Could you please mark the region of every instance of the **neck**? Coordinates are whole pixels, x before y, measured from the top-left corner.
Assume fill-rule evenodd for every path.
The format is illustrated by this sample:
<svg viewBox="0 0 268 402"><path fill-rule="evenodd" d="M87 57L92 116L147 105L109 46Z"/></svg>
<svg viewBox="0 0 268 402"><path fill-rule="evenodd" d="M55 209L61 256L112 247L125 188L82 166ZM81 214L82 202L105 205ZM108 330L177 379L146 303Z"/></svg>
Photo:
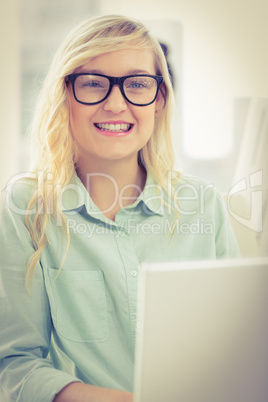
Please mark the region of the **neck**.
<svg viewBox="0 0 268 402"><path fill-rule="evenodd" d="M105 160L100 164L93 161L89 161L85 164L79 163L77 165L77 173L90 195L93 201L108 219L114 220L117 213L122 208L135 202L145 186L146 176L146 172L137 164L137 157L130 160L109 161Z"/></svg>

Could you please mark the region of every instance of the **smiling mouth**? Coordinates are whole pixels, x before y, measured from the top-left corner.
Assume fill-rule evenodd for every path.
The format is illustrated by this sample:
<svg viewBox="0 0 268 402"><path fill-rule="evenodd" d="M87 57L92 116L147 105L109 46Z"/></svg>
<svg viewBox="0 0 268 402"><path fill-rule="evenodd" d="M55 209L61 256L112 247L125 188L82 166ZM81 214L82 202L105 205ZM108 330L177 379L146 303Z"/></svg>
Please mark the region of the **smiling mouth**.
<svg viewBox="0 0 268 402"><path fill-rule="evenodd" d="M129 132L133 126L133 124L123 123L109 124L111 123L94 123L95 127L102 131L106 132L125 133Z"/></svg>

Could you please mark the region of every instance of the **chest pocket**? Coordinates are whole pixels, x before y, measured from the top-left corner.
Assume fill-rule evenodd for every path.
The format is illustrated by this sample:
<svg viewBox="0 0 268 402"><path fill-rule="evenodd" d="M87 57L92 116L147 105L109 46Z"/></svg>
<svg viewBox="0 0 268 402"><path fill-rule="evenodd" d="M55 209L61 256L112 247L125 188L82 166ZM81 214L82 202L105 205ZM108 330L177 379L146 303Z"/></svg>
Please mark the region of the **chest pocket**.
<svg viewBox="0 0 268 402"><path fill-rule="evenodd" d="M72 341L79 342L100 342L106 340L109 335L108 313L103 273L97 270L93 271L62 271L60 272L56 269L49 269L49 287L48 292L50 301L52 318L57 334Z"/></svg>

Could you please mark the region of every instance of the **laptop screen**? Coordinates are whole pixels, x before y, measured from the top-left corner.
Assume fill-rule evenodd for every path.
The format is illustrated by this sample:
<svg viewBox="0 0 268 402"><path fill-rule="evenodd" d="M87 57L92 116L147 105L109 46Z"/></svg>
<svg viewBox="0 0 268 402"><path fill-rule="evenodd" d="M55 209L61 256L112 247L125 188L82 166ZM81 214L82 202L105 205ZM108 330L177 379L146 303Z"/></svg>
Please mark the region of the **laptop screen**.
<svg viewBox="0 0 268 402"><path fill-rule="evenodd" d="M268 258L247 259L144 264L140 284L139 313L140 329L137 335L135 378L135 402L268 402Z"/></svg>

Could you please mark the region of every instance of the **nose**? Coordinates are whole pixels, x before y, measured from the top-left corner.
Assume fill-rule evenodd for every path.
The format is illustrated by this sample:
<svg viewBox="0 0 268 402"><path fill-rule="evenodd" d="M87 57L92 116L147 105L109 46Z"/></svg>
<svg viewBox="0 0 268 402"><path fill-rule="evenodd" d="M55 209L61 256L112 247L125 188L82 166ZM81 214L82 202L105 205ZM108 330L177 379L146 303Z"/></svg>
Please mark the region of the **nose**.
<svg viewBox="0 0 268 402"><path fill-rule="evenodd" d="M124 98L118 85L114 85L111 92L108 97L104 102L104 107L103 105L104 110L113 112L114 114L118 114L127 109L127 102Z"/></svg>

